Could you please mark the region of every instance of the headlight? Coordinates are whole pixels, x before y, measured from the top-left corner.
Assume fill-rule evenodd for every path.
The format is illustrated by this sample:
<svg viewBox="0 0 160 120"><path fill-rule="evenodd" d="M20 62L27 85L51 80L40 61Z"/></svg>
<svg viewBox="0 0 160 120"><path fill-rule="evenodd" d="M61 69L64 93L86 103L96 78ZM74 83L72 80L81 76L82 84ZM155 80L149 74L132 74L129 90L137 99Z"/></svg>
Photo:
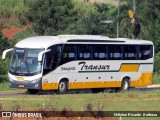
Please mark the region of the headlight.
<svg viewBox="0 0 160 120"><path fill-rule="evenodd" d="M8 79L12 82L14 82L14 80L10 78Z"/></svg>
<svg viewBox="0 0 160 120"><path fill-rule="evenodd" d="M40 78L33 80L29 83L35 83L39 81L40 80L42 79Z"/></svg>

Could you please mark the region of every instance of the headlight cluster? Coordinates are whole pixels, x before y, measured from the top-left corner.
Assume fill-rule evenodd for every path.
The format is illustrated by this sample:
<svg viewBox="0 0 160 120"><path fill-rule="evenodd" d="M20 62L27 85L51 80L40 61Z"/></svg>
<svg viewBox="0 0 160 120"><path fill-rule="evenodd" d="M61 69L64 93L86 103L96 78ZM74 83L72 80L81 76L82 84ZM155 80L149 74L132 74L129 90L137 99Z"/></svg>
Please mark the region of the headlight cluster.
<svg viewBox="0 0 160 120"><path fill-rule="evenodd" d="M29 83L35 83L39 81L40 80L42 79L40 78L33 80Z"/></svg>
<svg viewBox="0 0 160 120"><path fill-rule="evenodd" d="M8 79L12 82L13 82L16 81L10 78Z"/></svg>

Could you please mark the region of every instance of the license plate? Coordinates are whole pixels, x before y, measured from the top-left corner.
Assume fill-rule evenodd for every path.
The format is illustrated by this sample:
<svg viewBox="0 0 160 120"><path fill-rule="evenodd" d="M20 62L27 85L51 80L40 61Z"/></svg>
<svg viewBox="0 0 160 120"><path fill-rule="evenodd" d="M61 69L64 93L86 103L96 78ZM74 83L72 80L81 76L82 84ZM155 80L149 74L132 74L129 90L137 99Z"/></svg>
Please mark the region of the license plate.
<svg viewBox="0 0 160 120"><path fill-rule="evenodd" d="M17 80L19 81L23 81L23 77L18 77Z"/></svg>
<svg viewBox="0 0 160 120"><path fill-rule="evenodd" d="M19 85L19 87L24 87L24 85Z"/></svg>

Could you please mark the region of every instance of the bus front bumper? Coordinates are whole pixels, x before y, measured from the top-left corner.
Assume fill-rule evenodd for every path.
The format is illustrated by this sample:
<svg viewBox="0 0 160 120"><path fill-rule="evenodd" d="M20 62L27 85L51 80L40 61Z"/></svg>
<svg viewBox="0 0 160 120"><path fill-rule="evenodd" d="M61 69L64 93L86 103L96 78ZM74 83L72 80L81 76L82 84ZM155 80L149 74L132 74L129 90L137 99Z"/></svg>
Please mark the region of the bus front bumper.
<svg viewBox="0 0 160 120"><path fill-rule="evenodd" d="M42 89L42 79L39 79L31 81L26 80L22 81L12 80L10 78L9 82L9 86L13 88L21 88L34 89L38 89L38 90Z"/></svg>

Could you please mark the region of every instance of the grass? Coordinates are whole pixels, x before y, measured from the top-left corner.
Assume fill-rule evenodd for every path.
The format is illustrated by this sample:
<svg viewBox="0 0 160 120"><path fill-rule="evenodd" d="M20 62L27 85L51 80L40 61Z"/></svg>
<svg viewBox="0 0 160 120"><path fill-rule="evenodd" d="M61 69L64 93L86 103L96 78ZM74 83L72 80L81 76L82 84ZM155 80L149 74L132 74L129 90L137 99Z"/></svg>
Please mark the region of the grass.
<svg viewBox="0 0 160 120"><path fill-rule="evenodd" d="M0 101L1 105L0 106L3 110L12 110L16 111L31 110L46 110L61 111L65 110L78 111L116 111L160 111L160 106L159 102L160 98L160 92L158 91L140 92L142 91L130 91L128 92L115 93L111 93L85 94L73 94L55 95L57 94L51 95L23 95L5 96L1 96ZM137 116L135 120L158 120L158 118L154 118L150 117L146 118L147 117L137 118ZM120 120L134 120L135 118L131 117L124 117Z"/></svg>
<svg viewBox="0 0 160 120"><path fill-rule="evenodd" d="M99 107L102 111L160 111L160 103L159 105L160 97L160 92L158 91L149 91L145 92L139 91L128 91L130 92L112 93L108 93L88 94L73 94L57 95L58 94L51 95L23 95L5 96L1 96L0 99L0 110L10 110L14 111L33 110L56 110L60 111L64 110L81 111L89 110L94 111L99 111ZM124 117L120 119L123 120L159 120L159 118L155 117L140 117L142 118L134 117ZM10 88L9 88L8 84L9 83L5 82L0 84L0 90L20 90L22 89ZM159 74L155 73L153 79L154 79L154 83L158 83L159 78Z"/></svg>
<svg viewBox="0 0 160 120"><path fill-rule="evenodd" d="M104 110L111 111L144 111L142 110L149 111L160 111L160 106L159 102L160 98L160 92L158 91L143 92L139 91L137 92L129 91L131 92L119 93L109 93L89 94L75 94L55 95L23 95L5 96L0 98L0 102L4 104L7 110L11 110L14 102L15 105L17 103L23 106L22 108L23 110L34 109L39 109L45 106L54 106L57 110L61 110L65 107L64 106L72 108L72 110L79 111L84 110L86 109L86 105L91 104L93 105L92 108L95 112L97 109L99 104L103 105L104 109Z"/></svg>
<svg viewBox="0 0 160 120"><path fill-rule="evenodd" d="M11 88L9 87L9 83L7 82L0 82L0 91L9 91L18 90L22 90L18 88Z"/></svg>

